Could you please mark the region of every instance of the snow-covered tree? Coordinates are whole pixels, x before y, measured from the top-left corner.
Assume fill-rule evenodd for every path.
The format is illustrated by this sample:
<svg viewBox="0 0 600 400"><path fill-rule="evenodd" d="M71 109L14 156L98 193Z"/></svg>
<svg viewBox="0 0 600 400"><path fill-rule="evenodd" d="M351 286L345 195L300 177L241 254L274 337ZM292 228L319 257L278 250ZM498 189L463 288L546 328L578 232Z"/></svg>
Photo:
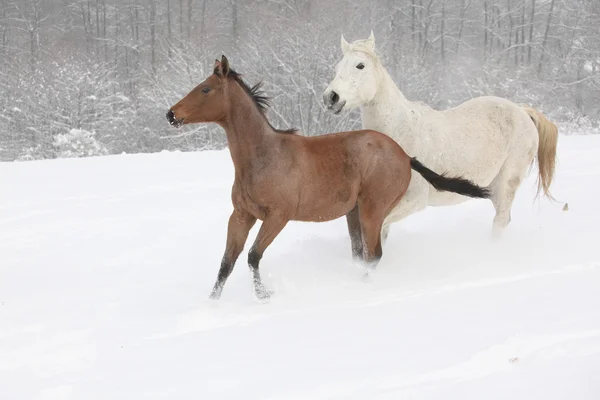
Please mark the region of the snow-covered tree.
<svg viewBox="0 0 600 400"><path fill-rule="evenodd" d="M73 129L95 132L94 139L110 153L221 148L227 143L219 126L191 126L177 132L167 124L164 116L168 108L209 74L214 60L224 53L249 83L261 81L274 102L268 114L274 125L284 128L297 126L305 136L356 128L361 126L359 112L333 116L322 108L321 94L334 73L334 66L341 57L339 43L342 32L349 41L367 37L371 29L375 31L377 48L394 79L409 99L424 101L436 108L450 107L478 95L497 95L539 107L551 118L572 130L578 123L583 131L594 132L600 117L600 2L585 0L375 0L367 2L355 0L236 0L225 2L206 0L0 0L0 159L13 159L21 157L46 158L61 156L54 145L58 135L65 135Z"/></svg>

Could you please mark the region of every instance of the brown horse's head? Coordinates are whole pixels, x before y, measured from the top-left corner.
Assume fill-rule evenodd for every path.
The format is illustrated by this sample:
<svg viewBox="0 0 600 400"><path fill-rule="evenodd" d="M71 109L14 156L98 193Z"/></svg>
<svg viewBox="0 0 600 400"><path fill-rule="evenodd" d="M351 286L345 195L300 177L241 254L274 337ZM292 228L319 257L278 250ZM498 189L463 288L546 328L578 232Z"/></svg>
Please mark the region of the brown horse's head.
<svg viewBox="0 0 600 400"><path fill-rule="evenodd" d="M224 119L226 114L226 90L228 82L227 77L230 71L229 62L223 54L221 61L215 59L215 62L213 74L197 86L169 110L166 116L169 123L178 128L185 124L189 124L207 122L218 122Z"/></svg>

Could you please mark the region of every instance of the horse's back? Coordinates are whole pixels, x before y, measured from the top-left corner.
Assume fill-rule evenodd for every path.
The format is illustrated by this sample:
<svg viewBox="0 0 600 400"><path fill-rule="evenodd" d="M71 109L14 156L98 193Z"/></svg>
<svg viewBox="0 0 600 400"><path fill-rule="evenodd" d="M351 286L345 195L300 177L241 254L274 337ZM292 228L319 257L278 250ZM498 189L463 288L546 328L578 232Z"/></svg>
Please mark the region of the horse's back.
<svg viewBox="0 0 600 400"><path fill-rule="evenodd" d="M296 145L307 148L310 152L329 152L336 148L356 152L356 156L360 156L365 150L371 150L370 155L395 154L402 158L408 157L400 145L386 134L372 129L360 129L362 130L344 131L309 137L301 136L289 137L298 144Z"/></svg>
<svg viewBox="0 0 600 400"><path fill-rule="evenodd" d="M397 142L387 135L379 131L371 129L363 129L361 130L345 132L353 139L351 144L359 147L363 151L368 148L372 153L375 149L382 154L395 154L401 158L408 157L405 151Z"/></svg>
<svg viewBox="0 0 600 400"><path fill-rule="evenodd" d="M319 221L333 219L349 212L355 205L359 197L367 197L390 204L404 192L410 178L410 160L397 143L382 133L368 130L341 132L310 137L285 135L280 138L285 153L293 157L293 169L281 173L291 174L289 181L295 182L291 190L296 198L291 202L298 205L293 213L295 220L308 221Z"/></svg>
<svg viewBox="0 0 600 400"><path fill-rule="evenodd" d="M298 142L298 146L312 157L306 157L307 162L315 163L313 156L321 157L321 162L331 166L335 163L337 169L342 164L346 174L359 174L362 180L369 180L374 179L369 175L374 172L381 178L399 179L408 173L410 176L410 158L400 145L390 137L379 131L368 129L339 132L313 137L296 137L290 139Z"/></svg>
<svg viewBox="0 0 600 400"><path fill-rule="evenodd" d="M455 107L440 112L444 119L449 119L453 120L466 119L474 123L481 120L487 124L494 124L502 132L506 134L511 134L516 129L522 128L516 125L521 121L529 119L524 109L519 105L505 98L494 96L480 96L468 100Z"/></svg>
<svg viewBox="0 0 600 400"><path fill-rule="evenodd" d="M419 131L426 131L426 136L436 140L438 145L442 145L441 152L448 153L460 154L463 163L468 156L490 152L491 159L504 158L513 141L523 135L527 128L533 127L526 113L520 106L509 100L493 96L483 96L468 100L458 106L442 111L430 112L421 119L419 125Z"/></svg>

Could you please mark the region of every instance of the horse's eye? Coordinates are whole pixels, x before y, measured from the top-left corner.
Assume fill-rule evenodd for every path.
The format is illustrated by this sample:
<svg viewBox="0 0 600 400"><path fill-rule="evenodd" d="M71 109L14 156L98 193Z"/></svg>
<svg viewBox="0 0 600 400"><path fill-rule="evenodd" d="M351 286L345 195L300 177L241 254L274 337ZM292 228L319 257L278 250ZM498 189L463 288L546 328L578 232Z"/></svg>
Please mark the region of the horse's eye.
<svg viewBox="0 0 600 400"><path fill-rule="evenodd" d="M364 67L365 67L363 63L360 63L355 67L360 70L364 69Z"/></svg>
<svg viewBox="0 0 600 400"><path fill-rule="evenodd" d="M208 87L206 87L202 89L202 92L204 93L208 93L212 90Z"/></svg>

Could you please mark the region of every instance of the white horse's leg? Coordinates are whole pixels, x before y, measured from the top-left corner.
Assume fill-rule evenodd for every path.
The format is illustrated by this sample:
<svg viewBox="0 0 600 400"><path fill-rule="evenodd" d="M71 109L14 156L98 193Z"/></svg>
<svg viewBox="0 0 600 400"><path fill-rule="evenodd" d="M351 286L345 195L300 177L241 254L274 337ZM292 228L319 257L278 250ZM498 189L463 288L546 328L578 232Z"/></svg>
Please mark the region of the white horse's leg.
<svg viewBox="0 0 600 400"><path fill-rule="evenodd" d="M492 235L492 239L499 239L503 232L510 222L511 218L510 212L516 191L522 180L522 177L516 176L506 180L504 171L500 171L500 173L494 180L491 186L493 193L492 200L496 213L493 220Z"/></svg>
<svg viewBox="0 0 600 400"><path fill-rule="evenodd" d="M381 235L382 245L383 246L387 240L388 234L389 236L389 224L385 225L385 223L382 227Z"/></svg>
<svg viewBox="0 0 600 400"><path fill-rule="evenodd" d="M413 174L412 178L406 193L397 205L388 215L385 219L382 227L381 234L382 246L385 245L389 232L390 225L403 219L410 215L423 209L427 206L427 202L429 191L427 182L420 176Z"/></svg>
<svg viewBox="0 0 600 400"><path fill-rule="evenodd" d="M510 154L508 158L499 172L490 185L492 192L492 196L491 200L494 206L496 213L493 221L492 238L495 240L499 239L511 220L511 209L517 190L520 186L534 158L535 151L532 147L527 153L522 152L526 147L518 154Z"/></svg>

